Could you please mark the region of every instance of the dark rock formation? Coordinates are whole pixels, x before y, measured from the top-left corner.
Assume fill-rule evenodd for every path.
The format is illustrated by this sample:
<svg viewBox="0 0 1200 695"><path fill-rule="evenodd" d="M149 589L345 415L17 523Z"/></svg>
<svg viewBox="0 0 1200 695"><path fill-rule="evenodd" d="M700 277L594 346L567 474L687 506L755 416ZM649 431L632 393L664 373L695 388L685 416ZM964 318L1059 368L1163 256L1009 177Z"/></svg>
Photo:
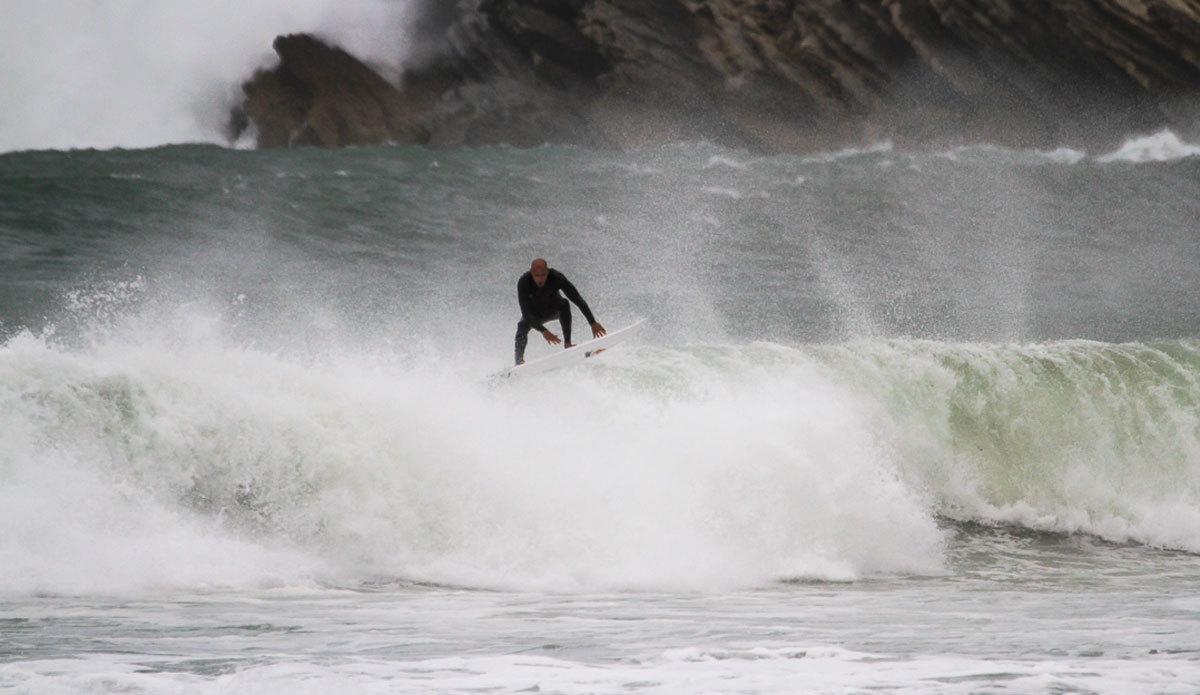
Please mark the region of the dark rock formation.
<svg viewBox="0 0 1200 695"><path fill-rule="evenodd" d="M981 141L1021 146L1106 146L1128 134L1171 126L1186 133L1200 123L1200 2L1194 0L775 0L473 0L438 25L444 50L406 74L401 89L389 84L355 58L306 36L279 37L274 45L282 63L246 83L245 112L257 127L262 147L301 144L339 145L389 141L444 145L574 143L597 147L626 147L682 139L703 139L763 151L797 151L890 138L905 143L950 144Z"/></svg>
<svg viewBox="0 0 1200 695"><path fill-rule="evenodd" d="M273 45L281 61L279 67L258 73L242 87L247 97L242 109L257 128L260 147L281 147L297 145L316 145L333 147L379 143L386 140L420 142L428 137L421 123L419 95L413 93L405 94L357 59L308 35L289 35L276 38Z"/></svg>

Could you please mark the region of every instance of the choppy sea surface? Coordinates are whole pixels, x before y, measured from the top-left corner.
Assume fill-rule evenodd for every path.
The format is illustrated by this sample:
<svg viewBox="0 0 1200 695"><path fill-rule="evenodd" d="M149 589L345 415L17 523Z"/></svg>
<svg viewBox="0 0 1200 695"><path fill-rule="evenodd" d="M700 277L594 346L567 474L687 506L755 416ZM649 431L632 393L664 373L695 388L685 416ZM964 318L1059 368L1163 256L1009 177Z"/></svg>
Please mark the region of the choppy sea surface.
<svg viewBox="0 0 1200 695"><path fill-rule="evenodd" d="M405 147L265 152L197 145L131 150L22 151L0 155L0 689L24 693L495 693L1198 693L1200 675L1200 149L1164 132L1104 154L971 148L921 154L887 147L810 156L763 156L697 143L615 154L563 147L434 151ZM649 318L638 338L582 365L519 381L489 378L512 360L516 278L540 255L573 280L608 329ZM534 335L532 357L552 350Z"/></svg>

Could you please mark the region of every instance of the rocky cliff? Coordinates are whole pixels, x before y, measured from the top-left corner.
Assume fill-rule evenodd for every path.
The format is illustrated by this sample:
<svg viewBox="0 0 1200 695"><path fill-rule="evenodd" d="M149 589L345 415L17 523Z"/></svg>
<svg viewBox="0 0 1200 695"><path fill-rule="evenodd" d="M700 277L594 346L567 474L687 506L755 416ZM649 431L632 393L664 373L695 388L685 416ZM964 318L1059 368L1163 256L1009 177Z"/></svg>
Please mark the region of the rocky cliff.
<svg viewBox="0 0 1200 695"><path fill-rule="evenodd" d="M389 141L437 146L568 143L597 147L627 147L683 139L705 139L760 151L798 151L890 139L903 143L943 145L984 141L1017 146L1105 146L1129 134L1171 127L1188 134L1200 125L1200 0L465 0L451 13L442 4L430 29L438 47L393 85L351 55L304 34L275 40L280 64L246 81L244 113L256 126L261 147L306 144L333 146Z"/></svg>

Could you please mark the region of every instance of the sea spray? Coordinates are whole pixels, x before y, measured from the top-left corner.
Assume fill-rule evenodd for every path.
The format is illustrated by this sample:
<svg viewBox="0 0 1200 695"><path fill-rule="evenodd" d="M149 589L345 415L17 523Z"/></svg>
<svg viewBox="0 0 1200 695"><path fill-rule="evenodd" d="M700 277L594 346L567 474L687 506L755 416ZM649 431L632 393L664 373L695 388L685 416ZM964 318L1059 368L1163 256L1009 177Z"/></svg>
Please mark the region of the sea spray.
<svg viewBox="0 0 1200 695"><path fill-rule="evenodd" d="M320 365L192 336L181 341L158 338L69 349L27 335L8 341L0 355L3 427L23 434L4 464L14 480L38 475L48 460L83 487L69 499L93 498L95 515L70 526L76 533L93 521L101 539L110 513L144 508L157 527L209 528L216 543L250 541L309 556L286 581L307 581L316 566L332 566L334 576L409 578L475 585L554 588L753 585L785 578L850 579L880 573L932 572L939 569L941 535L920 497L909 493L894 468L889 445L868 431L870 406L816 378L807 366L776 372L733 364L733 373L703 368L689 376L686 393L643 386L657 368L613 358L604 370L548 375L544 380L496 389L433 367L381 363L363 355L343 355ZM59 517L40 518L41 533L55 535ZM255 573L243 567L231 569L230 582Z"/></svg>
<svg viewBox="0 0 1200 695"><path fill-rule="evenodd" d="M271 50L272 39L281 34L306 31L329 39L362 58L395 70L404 63L413 48L414 3L404 0L356 0L336 3L325 0L145 4L123 0L98 4L71 0L61 3L7 3L0 39L7 49L0 67L0 100L6 115L0 126L0 151L32 149L146 147L172 143L205 142L226 144L230 110L240 99L239 85L255 70L277 61Z"/></svg>
<svg viewBox="0 0 1200 695"><path fill-rule="evenodd" d="M249 564L233 570L227 580L312 581L316 574L352 581L391 577L474 585L553 588L753 585L788 578L852 579L882 573L936 573L942 561L936 516L1070 532L1189 550L1200 548L1199 348L1192 341L1120 346L1079 341L1019 346L898 341L802 346L772 344L631 348L584 367L498 387L431 362L389 361L365 353L341 352L316 361L234 345L192 326L192 331L70 348L23 333L0 350L0 385L8 492L52 489L63 481L62 513L23 519L27 540L6 540L8 552L37 535L117 532L133 546L147 542L118 520L144 513L158 533L200 534L206 544L250 542L308 558L289 571ZM53 588L53 570L22 565Z"/></svg>
<svg viewBox="0 0 1200 695"><path fill-rule="evenodd" d="M311 582L320 565L309 556L275 544L243 540L213 516L194 514L189 506L159 495L138 470L139 452L157 444L140 437L134 420L157 417L145 399L147 387L98 355L68 354L26 333L8 340L0 349L0 526L5 529L0 545L0 588L6 593L125 593L130 591L259 586ZM178 477L177 466L156 471L161 481ZM161 436L181 427L180 423L164 422L157 429Z"/></svg>

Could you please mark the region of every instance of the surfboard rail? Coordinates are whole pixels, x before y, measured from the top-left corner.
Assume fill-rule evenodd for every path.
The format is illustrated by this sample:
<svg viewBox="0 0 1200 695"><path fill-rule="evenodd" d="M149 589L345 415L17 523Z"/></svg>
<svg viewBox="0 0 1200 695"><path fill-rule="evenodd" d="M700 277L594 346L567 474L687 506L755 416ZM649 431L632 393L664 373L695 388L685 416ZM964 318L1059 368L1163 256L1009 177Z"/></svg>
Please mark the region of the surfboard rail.
<svg viewBox="0 0 1200 695"><path fill-rule="evenodd" d="M642 317L629 325L598 338L577 344L572 347L544 356L529 360L522 364L506 368L496 375L500 377L529 376L583 361L602 353L611 347L625 340L638 328L648 320Z"/></svg>

